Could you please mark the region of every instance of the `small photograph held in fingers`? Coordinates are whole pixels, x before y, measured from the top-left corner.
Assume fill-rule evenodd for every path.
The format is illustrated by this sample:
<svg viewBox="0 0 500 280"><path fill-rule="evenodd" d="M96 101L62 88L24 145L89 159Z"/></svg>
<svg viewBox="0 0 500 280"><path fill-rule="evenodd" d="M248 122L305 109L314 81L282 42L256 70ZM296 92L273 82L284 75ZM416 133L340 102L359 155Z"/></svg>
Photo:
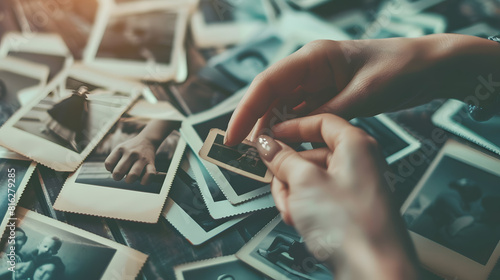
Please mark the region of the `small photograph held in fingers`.
<svg viewBox="0 0 500 280"><path fill-rule="evenodd" d="M223 145L225 132L218 129L212 129L209 134L202 148L199 153L200 157L223 168L243 176L266 183L270 183L272 179L272 174L261 159L257 150L252 142L246 140L234 147Z"/></svg>
<svg viewBox="0 0 500 280"><path fill-rule="evenodd" d="M176 120L153 119L144 117L135 116L125 113L75 173L68 178L54 206L58 210L82 213L124 219L148 222L156 222L167 195L185 146L178 130L180 126L180 121ZM119 196L119 200L114 199Z"/></svg>

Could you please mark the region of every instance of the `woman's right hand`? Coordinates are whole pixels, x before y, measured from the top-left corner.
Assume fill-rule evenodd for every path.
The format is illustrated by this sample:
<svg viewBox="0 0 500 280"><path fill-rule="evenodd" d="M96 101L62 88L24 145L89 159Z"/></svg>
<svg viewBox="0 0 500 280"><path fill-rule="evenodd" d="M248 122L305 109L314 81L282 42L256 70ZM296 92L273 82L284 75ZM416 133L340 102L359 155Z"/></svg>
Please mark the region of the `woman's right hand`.
<svg viewBox="0 0 500 280"><path fill-rule="evenodd" d="M273 65L256 77L234 113L227 129L225 144L230 146L238 144L253 130L252 139L261 134L270 134L269 129L278 122L297 117L322 113L331 113L347 119L374 115L424 103L432 99L448 97L462 99L475 93L479 82L478 77L483 76L487 81L493 73L493 81L500 81L500 69L497 64L500 59L500 48L497 43L477 37L452 34L440 34L414 38L398 38L371 40L333 41L326 40L309 43L293 54Z"/></svg>

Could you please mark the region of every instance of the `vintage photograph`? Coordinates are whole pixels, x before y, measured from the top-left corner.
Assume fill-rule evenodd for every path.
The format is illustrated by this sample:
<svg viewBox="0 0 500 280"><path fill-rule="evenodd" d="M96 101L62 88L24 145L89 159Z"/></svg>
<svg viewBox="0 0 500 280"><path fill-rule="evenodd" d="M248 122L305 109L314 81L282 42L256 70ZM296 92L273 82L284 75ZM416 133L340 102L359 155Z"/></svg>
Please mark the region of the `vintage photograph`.
<svg viewBox="0 0 500 280"><path fill-rule="evenodd" d="M304 279L315 280L332 279L333 277L328 268L313 257L307 250L305 243L295 229L282 221L281 216L277 216L248 243L236 254L239 259L265 274L273 279L289 279L300 280Z"/></svg>
<svg viewBox="0 0 500 280"><path fill-rule="evenodd" d="M254 269L238 259L233 255L230 256L220 257L212 259L181 265L174 268L177 280L193 280L206 279L229 280L241 279L250 280L266 280L266 277Z"/></svg>
<svg viewBox="0 0 500 280"><path fill-rule="evenodd" d="M228 147L223 144L225 132L218 129L212 129L207 137L203 146L199 153L200 157L208 161L228 170L255 180L266 183L270 183L272 179L272 175L262 160L255 146L251 142L246 141L234 147Z"/></svg>
<svg viewBox="0 0 500 280"><path fill-rule="evenodd" d="M20 198L31 176L35 169L36 164L30 160L21 158L22 157L4 150L0 148L0 185L2 188L3 193L0 197L0 231L2 234L11 217L9 209L16 205Z"/></svg>
<svg viewBox="0 0 500 280"><path fill-rule="evenodd" d="M388 163L391 164L419 149L421 145L420 142L387 116L382 114L374 117L364 118L356 118L350 121L353 125L362 129L377 140Z"/></svg>
<svg viewBox="0 0 500 280"><path fill-rule="evenodd" d="M223 169L212 163L200 158L201 161L229 201L234 205L236 205L251 199L265 194L270 192L270 188L269 184L257 181L241 175L226 169ZM224 111L216 108L194 116L187 119L182 125L181 132L187 136L186 140L194 151L200 151L203 145L203 139L207 138L211 129L216 128L222 130L227 129L227 125L232 114L233 109L233 105L224 107ZM222 102L220 106L224 105Z"/></svg>
<svg viewBox="0 0 500 280"><path fill-rule="evenodd" d="M409 230L418 234L456 252L482 265L486 265L500 240L500 220L498 214L500 210L500 176L461 160L456 159L451 156L445 155L439 162L418 192L412 202L405 211L403 215Z"/></svg>
<svg viewBox="0 0 500 280"><path fill-rule="evenodd" d="M204 202L188 159L184 156L173 182L167 203L163 213L166 219L185 237L194 245L200 245L216 235L229 228L242 220L247 216L232 217L234 218L215 219L211 217Z"/></svg>
<svg viewBox="0 0 500 280"><path fill-rule="evenodd" d="M498 114L492 117L491 119L480 122L473 120L469 115L466 104L455 100L449 100L433 115L432 120L434 124L446 130L458 135L475 143L500 155L500 133L498 133L498 128L500 124L500 115Z"/></svg>
<svg viewBox="0 0 500 280"><path fill-rule="evenodd" d="M13 273L9 268L10 266L7 254L11 253L11 244L6 243L2 244L4 248L0 254L1 263L0 274L0 279L62 280L67 279L83 280L96 279L108 279L116 271L129 271L131 275L137 275L146 259L146 255L106 239L32 212L20 207L16 214L20 220L15 230L16 236L15 251L16 266Z"/></svg>
<svg viewBox="0 0 500 280"><path fill-rule="evenodd" d="M152 223L157 221L168 194L186 143L179 136L180 121L176 120L153 119L143 116L136 116L125 113L117 122L75 173L68 178L53 207L59 210ZM120 195L120 200L111 204L106 202ZM84 196L89 199L80 199ZM134 106L130 111L134 111Z"/></svg>
<svg viewBox="0 0 500 280"><path fill-rule="evenodd" d="M219 187L207 170L194 153L190 150L187 155L196 180L205 203L210 214L215 219L220 219L232 216L239 215L272 207L276 206L271 194L266 194L260 197L235 205L231 204L224 195Z"/></svg>
<svg viewBox="0 0 500 280"><path fill-rule="evenodd" d="M48 69L39 65L21 61L17 59L2 58L0 61L0 127L23 105L28 103L39 94L46 82L48 73Z"/></svg>

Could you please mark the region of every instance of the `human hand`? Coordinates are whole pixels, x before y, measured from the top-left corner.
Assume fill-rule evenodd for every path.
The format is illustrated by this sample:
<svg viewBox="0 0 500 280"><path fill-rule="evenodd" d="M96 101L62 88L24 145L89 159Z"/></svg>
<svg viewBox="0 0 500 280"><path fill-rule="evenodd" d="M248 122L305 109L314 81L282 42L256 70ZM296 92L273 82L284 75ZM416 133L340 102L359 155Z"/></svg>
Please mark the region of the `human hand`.
<svg viewBox="0 0 500 280"><path fill-rule="evenodd" d="M261 157L275 176L271 186L272 194L285 222L294 226L304 239L309 249L317 259L333 266L339 279L416 279L412 261L412 247L398 211L392 204L384 177L387 165L374 139L361 130L354 127L341 118L330 114L323 114L288 121L277 125L274 130L276 138L288 142L325 142L328 147L298 153L288 146L267 136L259 136L257 146Z"/></svg>
<svg viewBox="0 0 500 280"><path fill-rule="evenodd" d="M105 168L109 171L113 173L113 179L118 181L126 177L125 181L128 183L132 183L139 179L142 174L141 184L146 185L150 182L154 174L156 174L155 161L156 150L157 148L151 141L139 134L135 137L126 141L115 147L105 161Z"/></svg>
<svg viewBox="0 0 500 280"><path fill-rule="evenodd" d="M322 113L331 113L347 119L370 116L422 104L436 98L458 98L463 100L477 91L479 76L487 77L493 73L496 80L500 79L500 71L496 62L500 59L500 49L496 43L482 38L453 34L440 34L414 38L397 38L373 40L338 41L315 41L308 44L293 54L273 65L256 77L231 118L226 135L225 144L231 146L240 143L253 130L252 139L261 134L272 134L267 130L280 121L297 117Z"/></svg>

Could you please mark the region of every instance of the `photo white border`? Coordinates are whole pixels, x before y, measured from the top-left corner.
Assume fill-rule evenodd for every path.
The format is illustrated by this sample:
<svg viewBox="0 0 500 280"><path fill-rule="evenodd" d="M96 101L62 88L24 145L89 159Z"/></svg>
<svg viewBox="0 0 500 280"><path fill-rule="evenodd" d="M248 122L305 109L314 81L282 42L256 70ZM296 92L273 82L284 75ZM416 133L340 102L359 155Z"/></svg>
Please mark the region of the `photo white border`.
<svg viewBox="0 0 500 280"><path fill-rule="evenodd" d="M90 67L96 68L102 71L113 73L115 75L137 80L148 80L161 82L165 82L176 78L178 67L183 64L178 61L183 58L181 50L184 48L184 44L190 7L191 4L188 0L184 5L180 5L179 2L172 2L157 0L145 2L137 2L122 3L118 5L109 0L101 0L101 8L96 16L96 20L83 56L84 63ZM122 17L128 15L146 13L156 11L171 11L177 14L176 23L176 30L174 33L174 37L171 55L169 64L156 64L152 65L145 62L113 58L101 58L97 57L98 50L110 19L112 17Z"/></svg>
<svg viewBox="0 0 500 280"><path fill-rule="evenodd" d="M433 114L432 119L433 124L441 128L459 136L474 143L487 149L495 153L500 155L500 147L487 140L483 137L459 123L458 123L452 119L454 115L462 109L466 104L460 101L451 99L445 103Z"/></svg>
<svg viewBox="0 0 500 280"><path fill-rule="evenodd" d="M0 145L6 147L56 171L69 172L74 172L83 161L107 133L115 123L145 89L145 85L115 78L105 76L80 65L74 65L68 70L67 75L62 76L65 82L67 76L78 79L78 80L101 86L109 90L121 92L129 95L126 101L123 101L123 106L122 110L118 112L115 118L107 120L102 126L98 134L94 136L82 152L78 153L70 150L57 144L15 127L14 126L21 118L42 100L52 92L57 92L57 87L48 88L28 105L23 107L14 114L0 129Z"/></svg>
<svg viewBox="0 0 500 280"><path fill-rule="evenodd" d="M70 232L74 234L93 241L102 245L115 249L116 251L101 278L102 279L115 279L116 277L129 278L135 279L141 270L147 260L148 256L138 251L105 238L69 225L42 215L24 208L20 207L17 209L18 227L23 225L25 217L26 218L32 219L49 225L63 231Z"/></svg>
<svg viewBox="0 0 500 280"><path fill-rule="evenodd" d="M215 202L209 189L201 168L205 168L199 160L192 150L188 147L189 151L187 156L199 187L201 194L211 216L215 219L220 219L256 211L273 207L275 207L274 199L270 193L247 202L236 205L231 204L227 199Z"/></svg>
<svg viewBox="0 0 500 280"><path fill-rule="evenodd" d="M183 274L187 271L199 269L216 265L229 263L237 261L241 261L234 255L230 255L228 256L218 257L210 259L197 261L196 262L188 263L180 265L174 267L175 276L177 280L185 280ZM256 271L256 274L258 274L258 271ZM254 268L250 268L248 269L252 269Z"/></svg>
<svg viewBox="0 0 500 280"><path fill-rule="evenodd" d="M424 265L437 274L463 280L486 280L500 257L500 240L497 244L486 265L482 265L462 255L435 242L409 230L410 236L414 242L418 257ZM448 140L434 160L401 208L401 216L409 208L414 200L418 195L425 184L445 155L449 157L493 174L500 177L500 160L485 154L466 145L453 140Z"/></svg>

